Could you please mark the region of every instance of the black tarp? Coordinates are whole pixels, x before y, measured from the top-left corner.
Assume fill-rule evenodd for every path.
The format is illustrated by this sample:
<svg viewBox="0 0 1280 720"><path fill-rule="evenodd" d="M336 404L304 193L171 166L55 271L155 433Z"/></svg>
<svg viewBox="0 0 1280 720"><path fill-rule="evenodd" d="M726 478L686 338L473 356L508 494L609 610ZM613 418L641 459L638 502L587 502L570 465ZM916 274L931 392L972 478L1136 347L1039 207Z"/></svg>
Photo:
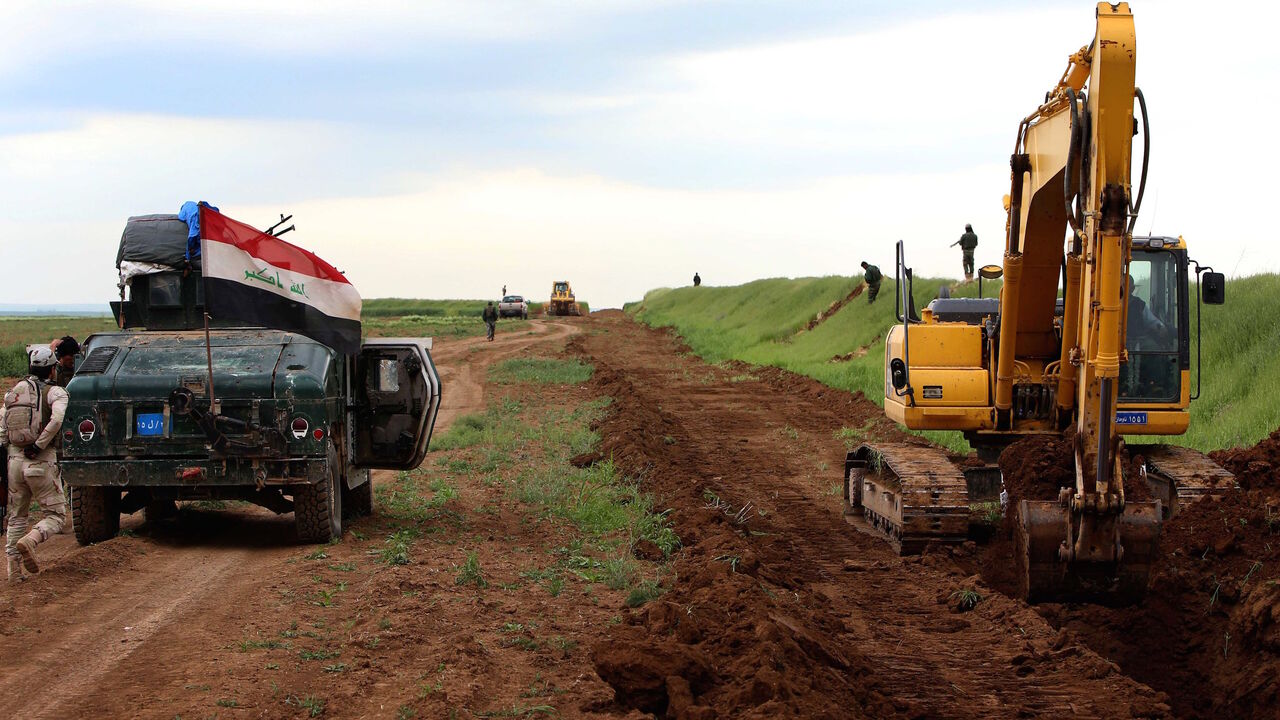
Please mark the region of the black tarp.
<svg viewBox="0 0 1280 720"><path fill-rule="evenodd" d="M130 217L122 234L117 257L117 268L125 261L159 264L177 268L183 267L186 257L189 227L175 214L154 214ZM196 257L192 264L198 267L200 262Z"/></svg>

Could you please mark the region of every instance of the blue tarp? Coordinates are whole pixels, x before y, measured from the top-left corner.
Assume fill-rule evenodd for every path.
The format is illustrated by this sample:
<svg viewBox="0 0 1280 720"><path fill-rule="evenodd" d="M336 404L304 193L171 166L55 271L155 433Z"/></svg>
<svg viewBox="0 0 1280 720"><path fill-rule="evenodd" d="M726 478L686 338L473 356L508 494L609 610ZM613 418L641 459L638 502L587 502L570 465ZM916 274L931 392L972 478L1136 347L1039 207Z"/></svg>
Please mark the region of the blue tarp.
<svg viewBox="0 0 1280 720"><path fill-rule="evenodd" d="M216 211L220 209L211 205L204 201L187 201L182 204L178 214L178 219L186 223L188 227L188 235L186 257L187 261L200 256L200 219L199 207L204 206Z"/></svg>

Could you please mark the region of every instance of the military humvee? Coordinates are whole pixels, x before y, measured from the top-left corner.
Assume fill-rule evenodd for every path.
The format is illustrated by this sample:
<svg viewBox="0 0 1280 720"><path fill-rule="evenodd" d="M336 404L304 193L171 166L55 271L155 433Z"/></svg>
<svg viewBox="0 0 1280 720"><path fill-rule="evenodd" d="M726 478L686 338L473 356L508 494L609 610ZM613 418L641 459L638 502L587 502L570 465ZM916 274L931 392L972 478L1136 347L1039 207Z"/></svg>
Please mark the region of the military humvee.
<svg viewBox="0 0 1280 720"><path fill-rule="evenodd" d="M425 456L439 406L442 385L430 355L430 338L366 339L358 355L344 355L299 334L257 327L233 327L212 320L207 348L199 265L184 260L186 225L173 216L129 218L117 262L122 278L122 300L111 304L122 329L93 335L83 344L84 355L69 386L70 400L64 422L61 475L70 487L75 534L82 545L104 540L118 533L121 515L145 510L150 518L174 513L177 500L230 499L249 501L280 513L293 512L298 538L307 542L323 542L341 535L343 519L372 512L370 469L408 470L417 467Z"/></svg>

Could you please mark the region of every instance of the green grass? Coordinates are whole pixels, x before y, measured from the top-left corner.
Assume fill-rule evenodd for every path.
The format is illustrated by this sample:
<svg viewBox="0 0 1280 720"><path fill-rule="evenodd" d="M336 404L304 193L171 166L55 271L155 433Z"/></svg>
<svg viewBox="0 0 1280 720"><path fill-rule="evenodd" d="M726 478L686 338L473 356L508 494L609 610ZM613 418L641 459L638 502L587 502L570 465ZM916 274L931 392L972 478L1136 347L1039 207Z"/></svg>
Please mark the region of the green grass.
<svg viewBox="0 0 1280 720"><path fill-rule="evenodd" d="M547 384L580 384L590 379L594 370L593 366L576 359L564 360L545 358L513 358L494 365L489 369L489 381L501 384L524 383Z"/></svg>
<svg viewBox="0 0 1280 720"><path fill-rule="evenodd" d="M697 355L712 363L732 359L760 365L776 366L814 378L828 385L862 394L883 406L884 335L894 321L895 282L886 278L876 303L869 305L862 295L811 331L801 331L807 322L855 287L861 278L825 277L759 280L742 286L658 289L626 308L639 320L657 327L673 326ZM1280 275L1266 274L1227 281L1225 306L1203 306L1203 398L1192 403L1190 432L1179 438L1161 439L1203 450L1254 444L1280 426L1280 407L1272 399L1280 395L1280 365L1274 348L1280 346L1280 326L1271 307L1280 293ZM918 278L913 286L917 306L925 306L949 280ZM959 452L968 448L959 433L925 432L923 436ZM976 297L977 282L953 290L953 297ZM1195 309L1193 304L1191 336L1194 386ZM986 282L983 291L989 297L998 292L999 283ZM851 353L856 356L836 363L831 359Z"/></svg>
<svg viewBox="0 0 1280 720"><path fill-rule="evenodd" d="M70 335L82 342L91 334L116 329L116 321L109 316L105 317L0 316L0 377L20 377L27 374L27 358L25 349L28 344L46 344L59 337ZM108 308L104 302L104 310Z"/></svg>

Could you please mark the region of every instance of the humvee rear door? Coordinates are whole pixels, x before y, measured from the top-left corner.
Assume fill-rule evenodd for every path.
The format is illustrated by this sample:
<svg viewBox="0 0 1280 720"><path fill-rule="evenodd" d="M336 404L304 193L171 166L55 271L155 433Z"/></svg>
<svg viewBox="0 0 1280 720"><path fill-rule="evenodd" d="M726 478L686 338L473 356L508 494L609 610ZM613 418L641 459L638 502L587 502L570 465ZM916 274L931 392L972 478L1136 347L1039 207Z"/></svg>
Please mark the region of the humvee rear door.
<svg viewBox="0 0 1280 720"><path fill-rule="evenodd" d="M366 340L356 358L352 389L355 399L353 410L353 465L362 468L406 470L417 467L425 456L439 407L441 388L439 376L430 357L430 340L417 338L380 338Z"/></svg>

